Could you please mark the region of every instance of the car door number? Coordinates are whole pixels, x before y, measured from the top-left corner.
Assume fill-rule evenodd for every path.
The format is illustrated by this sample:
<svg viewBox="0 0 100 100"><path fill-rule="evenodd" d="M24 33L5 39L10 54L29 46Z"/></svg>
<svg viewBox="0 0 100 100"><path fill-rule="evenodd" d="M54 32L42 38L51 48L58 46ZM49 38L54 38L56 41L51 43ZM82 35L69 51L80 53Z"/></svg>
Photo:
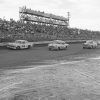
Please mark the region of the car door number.
<svg viewBox="0 0 100 100"><path fill-rule="evenodd" d="M25 47L25 45L22 45L22 47Z"/></svg>

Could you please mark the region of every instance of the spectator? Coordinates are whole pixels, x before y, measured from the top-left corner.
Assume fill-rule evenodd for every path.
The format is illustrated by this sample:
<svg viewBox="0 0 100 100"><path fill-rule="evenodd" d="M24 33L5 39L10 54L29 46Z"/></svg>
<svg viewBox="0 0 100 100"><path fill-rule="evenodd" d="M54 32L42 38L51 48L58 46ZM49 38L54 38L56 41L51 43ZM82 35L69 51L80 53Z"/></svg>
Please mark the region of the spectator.
<svg viewBox="0 0 100 100"><path fill-rule="evenodd" d="M16 21L12 19L9 20L11 21L8 21L4 19L0 19L0 38L5 38L5 42L7 39L7 41L11 40L13 41L17 39L26 39L30 41L42 41L47 40L60 39L58 38L65 40L70 39L70 40L74 39L72 40L79 39L93 39L100 38L100 32L96 31L85 30L74 28L69 28L62 26L54 25L50 24L52 25L40 23L33 22L35 23L28 22L28 21L24 23L25 22ZM9 40L8 38L9 36Z"/></svg>

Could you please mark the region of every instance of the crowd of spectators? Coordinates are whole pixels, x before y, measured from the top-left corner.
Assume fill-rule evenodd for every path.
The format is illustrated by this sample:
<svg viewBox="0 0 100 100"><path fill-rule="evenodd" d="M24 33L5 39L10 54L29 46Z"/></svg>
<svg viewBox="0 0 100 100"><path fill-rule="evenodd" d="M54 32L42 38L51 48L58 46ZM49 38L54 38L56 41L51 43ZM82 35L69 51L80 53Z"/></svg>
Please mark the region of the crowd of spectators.
<svg viewBox="0 0 100 100"><path fill-rule="evenodd" d="M0 19L0 42L4 42L13 41L17 39L25 39L29 41L47 41L56 39L69 40L78 40L91 39L95 39L100 38L100 34L99 34L100 32L97 31L85 30L74 28L69 28L65 26L59 26L49 25L41 23L31 22L26 22L16 21L12 19L9 20L11 21L8 21L4 19Z"/></svg>

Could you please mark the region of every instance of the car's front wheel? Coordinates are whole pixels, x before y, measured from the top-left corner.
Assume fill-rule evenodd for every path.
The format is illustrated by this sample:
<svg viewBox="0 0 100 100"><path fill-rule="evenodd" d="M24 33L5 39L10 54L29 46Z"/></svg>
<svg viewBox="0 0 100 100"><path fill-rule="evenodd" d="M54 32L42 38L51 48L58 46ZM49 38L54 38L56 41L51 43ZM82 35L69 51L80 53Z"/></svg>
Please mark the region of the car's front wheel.
<svg viewBox="0 0 100 100"><path fill-rule="evenodd" d="M62 48L58 47L58 51L59 50Z"/></svg>
<svg viewBox="0 0 100 100"><path fill-rule="evenodd" d="M19 50L20 48L20 46L17 46L16 49Z"/></svg>
<svg viewBox="0 0 100 100"><path fill-rule="evenodd" d="M28 49L32 48L30 47L32 46L28 45Z"/></svg>
<svg viewBox="0 0 100 100"><path fill-rule="evenodd" d="M69 48L68 47L67 45L65 49Z"/></svg>
<svg viewBox="0 0 100 100"><path fill-rule="evenodd" d="M84 49L85 49L84 45L83 48Z"/></svg>
<svg viewBox="0 0 100 100"><path fill-rule="evenodd" d="M53 49L49 48L50 51Z"/></svg>

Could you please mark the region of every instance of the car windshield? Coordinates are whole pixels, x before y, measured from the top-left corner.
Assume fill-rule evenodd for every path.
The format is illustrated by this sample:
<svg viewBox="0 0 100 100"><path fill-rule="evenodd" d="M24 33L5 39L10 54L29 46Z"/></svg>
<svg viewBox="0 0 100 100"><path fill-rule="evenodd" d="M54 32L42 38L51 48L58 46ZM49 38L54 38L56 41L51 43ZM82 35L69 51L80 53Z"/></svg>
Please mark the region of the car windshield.
<svg viewBox="0 0 100 100"><path fill-rule="evenodd" d="M93 41L88 41L85 43L93 43Z"/></svg>
<svg viewBox="0 0 100 100"><path fill-rule="evenodd" d="M55 40L51 43L63 44L65 44L65 42L60 40Z"/></svg>
<svg viewBox="0 0 100 100"><path fill-rule="evenodd" d="M21 43L21 41L15 41L15 43Z"/></svg>
<svg viewBox="0 0 100 100"><path fill-rule="evenodd" d="M26 43L26 41L22 41L19 40L15 41L15 43L19 43L22 44Z"/></svg>

